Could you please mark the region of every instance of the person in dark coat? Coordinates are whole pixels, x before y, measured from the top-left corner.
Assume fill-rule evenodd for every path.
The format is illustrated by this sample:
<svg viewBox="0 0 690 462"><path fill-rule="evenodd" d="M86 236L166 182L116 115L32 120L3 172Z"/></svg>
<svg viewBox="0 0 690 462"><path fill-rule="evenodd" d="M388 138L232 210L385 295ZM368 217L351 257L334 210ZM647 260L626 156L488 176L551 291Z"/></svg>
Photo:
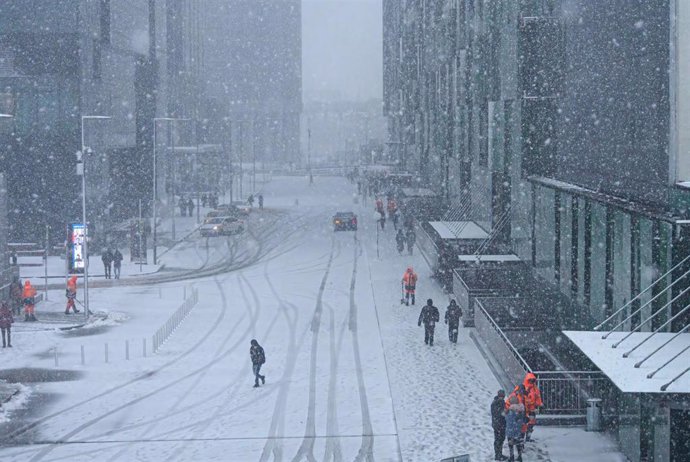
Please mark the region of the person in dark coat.
<svg viewBox="0 0 690 462"><path fill-rule="evenodd" d="M180 209L180 216L184 217L185 216L186 216L187 201L181 196L178 202L178 206Z"/></svg>
<svg viewBox="0 0 690 462"><path fill-rule="evenodd" d="M192 217L193 215L193 211L195 207L195 206L194 202L192 198L189 198L187 202L187 207L189 216Z"/></svg>
<svg viewBox="0 0 690 462"><path fill-rule="evenodd" d="M526 425L528 420L525 414L525 409L524 404L520 403L517 396L512 395L509 399L508 408L505 418L506 424L506 438L507 436L510 455L509 460L511 462L515 462L514 449L516 446L518 455L517 462L522 462L523 438L522 427Z"/></svg>
<svg viewBox="0 0 690 462"><path fill-rule="evenodd" d="M263 209L264 199L262 194L259 194L258 197L258 201L259 209L261 210Z"/></svg>
<svg viewBox="0 0 690 462"><path fill-rule="evenodd" d="M259 344L257 340L253 339L251 341L250 353L250 357L252 362L253 372L255 377L255 381L254 388L259 387L259 378L265 385L265 376L260 374L261 367L265 362L265 355L264 350Z"/></svg>
<svg viewBox="0 0 690 462"><path fill-rule="evenodd" d="M457 343L459 325L459 321L462 315L462 310L457 304L455 300L451 300L445 314L445 322L448 326L449 330L449 339L451 343Z"/></svg>
<svg viewBox="0 0 690 462"><path fill-rule="evenodd" d="M425 332L425 344L433 347L435 325L439 320L440 315L438 309L433 304L433 299L428 299L426 305L422 309L418 321L418 327L424 322Z"/></svg>
<svg viewBox="0 0 690 462"><path fill-rule="evenodd" d="M408 251L409 255L413 255L413 248L416 241L416 233L415 233L413 228L408 228L406 235L407 241Z"/></svg>
<svg viewBox="0 0 690 462"><path fill-rule="evenodd" d="M23 285L19 277L15 276L9 288L11 307L15 315L19 316L21 313L21 308L23 304L22 297Z"/></svg>
<svg viewBox="0 0 690 462"><path fill-rule="evenodd" d="M121 267L121 263L123 259L123 256L119 250L117 248L113 254L114 273L115 279L119 279L120 277Z"/></svg>
<svg viewBox="0 0 690 462"><path fill-rule="evenodd" d="M104 266L104 271L106 280L111 278L111 267L113 259L112 253L111 253L109 249L106 249L102 254L101 258Z"/></svg>
<svg viewBox="0 0 690 462"><path fill-rule="evenodd" d="M201 197L201 203L202 207L206 207L207 206L208 198L207 194L205 192Z"/></svg>
<svg viewBox="0 0 690 462"><path fill-rule="evenodd" d="M11 309L8 303L3 301L0 305L0 329L2 337L2 347L12 347L11 342L11 326L14 321Z"/></svg>
<svg viewBox="0 0 690 462"><path fill-rule="evenodd" d="M492 402L490 408L492 423L492 427L494 431L494 445L495 461L503 461L508 458L502 454L502 450L506 435L505 404L505 391L501 388L497 393Z"/></svg>
<svg viewBox="0 0 690 462"><path fill-rule="evenodd" d="M397 249L400 255L401 255L405 247L405 245L406 239L402 230L403 229L399 229L397 233L395 238L397 246Z"/></svg>

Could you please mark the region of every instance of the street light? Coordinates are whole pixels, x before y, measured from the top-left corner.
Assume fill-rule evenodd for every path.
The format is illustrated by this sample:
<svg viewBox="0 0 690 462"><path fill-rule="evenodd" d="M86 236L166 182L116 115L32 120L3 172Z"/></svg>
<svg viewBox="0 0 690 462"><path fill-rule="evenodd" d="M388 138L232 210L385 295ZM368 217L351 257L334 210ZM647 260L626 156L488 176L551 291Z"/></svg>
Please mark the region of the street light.
<svg viewBox="0 0 690 462"><path fill-rule="evenodd" d="M157 213L156 205L157 201L157 180L156 133L157 122L162 121L167 121L169 126L169 131L172 131L172 122L181 121L188 121L191 119L185 118L158 117L153 119L153 200L152 212L153 218L153 265L157 264L157 229L156 225ZM174 240L174 204L171 203L172 209L173 235ZM174 192L173 194L173 200L174 198Z"/></svg>
<svg viewBox="0 0 690 462"><path fill-rule="evenodd" d="M85 120L96 120L111 119L111 116L83 115L81 117L81 164L82 188L82 216L85 233L84 234L84 300L85 318L88 322L89 316L89 305L88 282L89 252L88 254L88 230L86 214L86 165L84 127Z"/></svg>

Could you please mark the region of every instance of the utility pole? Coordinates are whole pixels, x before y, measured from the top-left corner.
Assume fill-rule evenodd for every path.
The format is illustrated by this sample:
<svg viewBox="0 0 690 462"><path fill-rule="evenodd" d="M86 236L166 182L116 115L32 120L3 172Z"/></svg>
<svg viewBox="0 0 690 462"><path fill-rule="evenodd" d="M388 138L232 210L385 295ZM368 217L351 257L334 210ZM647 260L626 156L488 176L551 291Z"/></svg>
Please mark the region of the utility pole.
<svg viewBox="0 0 690 462"><path fill-rule="evenodd" d="M312 185L313 183L313 177L311 167L311 120L312 119L308 118L308 139L307 162L307 166L309 178L309 184Z"/></svg>

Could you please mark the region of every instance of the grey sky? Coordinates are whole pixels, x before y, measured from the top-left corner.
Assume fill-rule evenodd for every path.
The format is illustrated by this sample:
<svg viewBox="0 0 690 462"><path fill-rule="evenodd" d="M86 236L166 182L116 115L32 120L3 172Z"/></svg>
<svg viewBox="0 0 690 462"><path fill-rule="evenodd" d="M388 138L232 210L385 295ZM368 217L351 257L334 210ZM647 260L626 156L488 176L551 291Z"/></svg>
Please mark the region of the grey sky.
<svg viewBox="0 0 690 462"><path fill-rule="evenodd" d="M325 101L359 101L382 97L382 13L381 0L302 0L303 94L304 101L316 100Z"/></svg>

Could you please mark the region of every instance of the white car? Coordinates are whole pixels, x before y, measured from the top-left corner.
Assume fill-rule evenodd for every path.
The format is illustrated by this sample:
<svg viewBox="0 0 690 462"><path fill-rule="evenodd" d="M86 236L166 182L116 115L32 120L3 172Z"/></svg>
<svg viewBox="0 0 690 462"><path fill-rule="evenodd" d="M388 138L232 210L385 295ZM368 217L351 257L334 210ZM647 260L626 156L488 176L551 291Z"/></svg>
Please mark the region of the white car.
<svg viewBox="0 0 690 462"><path fill-rule="evenodd" d="M239 219L236 217L214 217L200 227L201 236L205 237L209 237L225 235L239 234L244 231L244 221Z"/></svg>

